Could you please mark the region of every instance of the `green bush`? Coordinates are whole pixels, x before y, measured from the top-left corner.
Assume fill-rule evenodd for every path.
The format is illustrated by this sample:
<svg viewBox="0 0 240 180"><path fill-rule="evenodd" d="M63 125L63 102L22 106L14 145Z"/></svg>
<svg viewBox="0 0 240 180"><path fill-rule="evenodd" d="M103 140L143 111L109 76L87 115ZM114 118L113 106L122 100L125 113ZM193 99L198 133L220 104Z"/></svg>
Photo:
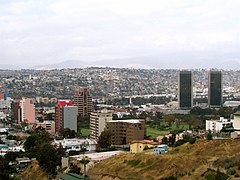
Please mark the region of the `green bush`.
<svg viewBox="0 0 240 180"><path fill-rule="evenodd" d="M194 144L196 142L196 138L190 138L189 141L190 144Z"/></svg>
<svg viewBox="0 0 240 180"><path fill-rule="evenodd" d="M227 170L227 173L230 175L234 175L236 172L236 170L232 168L231 168Z"/></svg>
<svg viewBox="0 0 240 180"><path fill-rule="evenodd" d="M240 174L235 174L235 177L240 177Z"/></svg>
<svg viewBox="0 0 240 180"><path fill-rule="evenodd" d="M131 160L127 162L127 164L133 167L138 165L141 161L139 160Z"/></svg>

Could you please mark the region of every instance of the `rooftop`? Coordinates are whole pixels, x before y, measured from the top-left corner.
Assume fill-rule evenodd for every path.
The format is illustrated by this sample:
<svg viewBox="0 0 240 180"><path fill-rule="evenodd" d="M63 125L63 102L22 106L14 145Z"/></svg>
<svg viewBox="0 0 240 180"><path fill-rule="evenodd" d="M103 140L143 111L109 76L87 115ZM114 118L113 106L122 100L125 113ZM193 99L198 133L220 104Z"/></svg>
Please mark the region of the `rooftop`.
<svg viewBox="0 0 240 180"><path fill-rule="evenodd" d="M139 119L130 119L126 120L112 120L107 122L114 122L112 123L116 122L120 122L131 123L142 123L140 122L145 120Z"/></svg>

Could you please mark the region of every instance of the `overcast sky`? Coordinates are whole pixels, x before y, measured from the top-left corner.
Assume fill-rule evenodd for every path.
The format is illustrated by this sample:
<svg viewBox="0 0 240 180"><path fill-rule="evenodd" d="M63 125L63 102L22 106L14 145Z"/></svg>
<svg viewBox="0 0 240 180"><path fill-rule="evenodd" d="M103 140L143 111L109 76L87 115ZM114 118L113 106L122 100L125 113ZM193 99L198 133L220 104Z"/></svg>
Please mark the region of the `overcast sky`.
<svg viewBox="0 0 240 180"><path fill-rule="evenodd" d="M29 65L50 64L68 60L76 60L88 62L96 62L107 61L110 65L114 65L118 61L125 62L134 67L155 67L162 68L172 67L176 68L189 67L216 67L225 68L230 64L239 69L240 65L240 1L236 0L0 0L0 64Z"/></svg>

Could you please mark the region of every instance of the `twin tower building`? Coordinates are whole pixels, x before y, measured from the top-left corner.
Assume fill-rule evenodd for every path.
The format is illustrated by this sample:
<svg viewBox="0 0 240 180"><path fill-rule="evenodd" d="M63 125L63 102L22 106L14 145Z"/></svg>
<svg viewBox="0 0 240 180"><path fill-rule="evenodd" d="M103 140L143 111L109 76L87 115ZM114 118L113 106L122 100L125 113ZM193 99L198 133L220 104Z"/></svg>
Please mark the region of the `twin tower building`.
<svg viewBox="0 0 240 180"><path fill-rule="evenodd" d="M190 71L180 71L179 74L178 78L179 82L178 95L179 108L182 109L188 109L192 108L193 104L193 79L192 72ZM211 107L221 107L223 102L222 89L222 75L221 71L209 71L208 78L208 106Z"/></svg>

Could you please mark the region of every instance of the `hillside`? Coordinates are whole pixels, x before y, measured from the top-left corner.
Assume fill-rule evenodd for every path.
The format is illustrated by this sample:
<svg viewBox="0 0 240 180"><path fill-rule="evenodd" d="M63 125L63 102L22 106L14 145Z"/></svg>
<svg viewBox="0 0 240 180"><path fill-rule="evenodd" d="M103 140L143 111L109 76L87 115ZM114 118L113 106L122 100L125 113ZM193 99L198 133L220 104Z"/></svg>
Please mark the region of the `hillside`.
<svg viewBox="0 0 240 180"><path fill-rule="evenodd" d="M99 178L108 179L167 179L165 178L176 179L227 179L227 174L236 174L231 177L236 178L240 172L240 140L235 140L214 140L210 141L204 140L200 140L194 144L185 144L172 150L166 154L162 155L147 154L143 153L135 154L125 153L100 162L89 171L90 178L95 179L101 179ZM228 172L232 170L232 173Z"/></svg>
<svg viewBox="0 0 240 180"><path fill-rule="evenodd" d="M40 180L46 180L48 179L47 175L42 169L39 165L37 161L33 161L31 166L28 167L25 171L21 173L21 177L25 180L33 180L31 179Z"/></svg>

